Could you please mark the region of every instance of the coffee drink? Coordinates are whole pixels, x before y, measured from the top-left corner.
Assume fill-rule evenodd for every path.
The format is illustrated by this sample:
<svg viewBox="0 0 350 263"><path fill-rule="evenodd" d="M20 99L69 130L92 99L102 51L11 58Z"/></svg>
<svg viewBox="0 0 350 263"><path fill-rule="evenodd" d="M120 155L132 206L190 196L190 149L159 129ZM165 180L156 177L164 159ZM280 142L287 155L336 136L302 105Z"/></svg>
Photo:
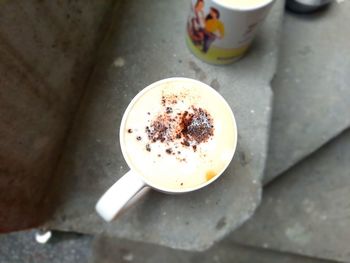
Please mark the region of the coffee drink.
<svg viewBox="0 0 350 263"><path fill-rule="evenodd" d="M169 191L181 191L193 189L213 180L225 170L231 160L234 153L237 139L236 124L231 109L224 99L214 90L201 82L183 78L176 78L158 82L141 92L130 104L123 118L120 135L122 150L129 167L142 176L147 184Z"/></svg>
<svg viewBox="0 0 350 263"><path fill-rule="evenodd" d="M227 7L236 8L236 9L245 8L253 8L259 6L261 6L270 2L272 1L270 0L216 0L217 3Z"/></svg>

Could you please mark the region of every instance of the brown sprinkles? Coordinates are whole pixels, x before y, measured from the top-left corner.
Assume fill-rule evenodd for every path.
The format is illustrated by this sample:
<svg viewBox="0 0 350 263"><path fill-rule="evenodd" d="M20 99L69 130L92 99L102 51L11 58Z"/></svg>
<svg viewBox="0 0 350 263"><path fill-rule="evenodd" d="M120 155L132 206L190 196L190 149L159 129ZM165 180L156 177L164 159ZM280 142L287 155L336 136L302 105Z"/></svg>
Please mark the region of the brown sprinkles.
<svg viewBox="0 0 350 263"><path fill-rule="evenodd" d="M186 146L190 146L190 143L186 140L185 140L182 142L180 143Z"/></svg>
<svg viewBox="0 0 350 263"><path fill-rule="evenodd" d="M172 153L172 149L171 148L167 148L169 149L166 149L166 153L171 154Z"/></svg>
<svg viewBox="0 0 350 263"><path fill-rule="evenodd" d="M189 113L186 111L183 113L180 125L182 128L181 132L184 137L189 140L196 141L194 142L201 143L207 141L209 137L213 136L213 124L212 126L213 121L209 113L202 109L203 108L198 108L192 107L194 113Z"/></svg>
<svg viewBox="0 0 350 263"><path fill-rule="evenodd" d="M180 112L174 112L175 107L174 105L181 101L181 97L186 96L186 94L182 94L179 96L171 94L161 96L161 103L164 110L153 119L148 120L149 124L144 128L147 135L147 139L146 150L151 152L151 143L161 143L167 146L173 145L176 149L181 145L186 147L190 150L197 151L200 144L208 141L214 134L213 120L210 114L204 109L192 105L187 110ZM182 161L186 161L186 159L181 157L181 151L173 151L173 149L168 147L165 152L170 155L177 155L176 159ZM141 136L137 136L136 139L141 142ZM132 133L133 129L128 129L128 133ZM161 157L159 153L156 156ZM147 115L151 115L149 111Z"/></svg>

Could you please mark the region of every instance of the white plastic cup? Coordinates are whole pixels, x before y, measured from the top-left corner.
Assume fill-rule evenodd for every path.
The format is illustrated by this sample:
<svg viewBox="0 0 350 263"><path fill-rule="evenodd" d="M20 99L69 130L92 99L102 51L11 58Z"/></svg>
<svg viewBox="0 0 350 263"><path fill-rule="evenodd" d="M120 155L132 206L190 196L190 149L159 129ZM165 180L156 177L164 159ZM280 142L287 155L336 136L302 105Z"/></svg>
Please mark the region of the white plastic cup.
<svg viewBox="0 0 350 263"><path fill-rule="evenodd" d="M244 7L231 6L224 1L220 0L191 0L191 10L187 20L186 41L189 48L193 54L205 62L213 64L229 64L241 58L248 50L255 36L258 29L263 22L275 0L257 1L256 5Z"/></svg>

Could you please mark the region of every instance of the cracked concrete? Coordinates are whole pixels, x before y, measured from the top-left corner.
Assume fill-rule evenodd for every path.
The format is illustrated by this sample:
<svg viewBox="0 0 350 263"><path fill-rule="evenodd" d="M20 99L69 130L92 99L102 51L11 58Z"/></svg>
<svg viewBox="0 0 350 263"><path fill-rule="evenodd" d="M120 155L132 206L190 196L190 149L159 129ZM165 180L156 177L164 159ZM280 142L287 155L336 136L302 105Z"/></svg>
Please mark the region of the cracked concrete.
<svg viewBox="0 0 350 263"><path fill-rule="evenodd" d="M277 2L260 32L250 52L238 63L223 67L209 65L196 59L186 47L184 37L186 16L188 11L188 4L185 0L179 1L161 1L149 0L142 5L135 1L125 1L114 15L111 28L100 51L99 60L89 83L88 91L83 101L54 181L52 191L57 193L56 197L57 208L52 220L46 224L51 228L89 233L104 233L133 240L146 240L151 243L191 250L203 250L221 239L240 225L251 216L260 201L261 187L260 183L266 156L272 92L269 85L276 68L280 28L283 11L283 1ZM122 113L133 96L140 90L154 81L171 76L185 76L201 80L212 85L226 98L233 110L237 119L239 136L237 153L227 171L213 184L199 191L178 196L166 195L153 191L118 219L110 224L105 223L95 214L94 205L103 192L128 170L120 151L117 134Z"/></svg>
<svg viewBox="0 0 350 263"><path fill-rule="evenodd" d="M4 232L36 226L45 220L47 212L41 201L47 193L47 186L50 181L68 129L70 125L85 86L85 82L92 68L96 49L104 31L104 18L114 1L110 0L97 3L96 1L24 1L14 0L12 1L0 1L0 125L0 232Z"/></svg>
<svg viewBox="0 0 350 263"><path fill-rule="evenodd" d="M243 244L314 257L345 262L350 262L350 251L349 247L350 237L350 198L350 178L349 174L350 168L350 130L347 130L338 137L304 160L266 188L263 201L256 213L250 220L239 229L230 235L230 239Z"/></svg>
<svg viewBox="0 0 350 263"><path fill-rule="evenodd" d="M350 29L343 25L350 24L350 18L348 14L350 10L350 2L345 1L339 4L335 3L327 9L312 15L300 16L285 13L278 68L275 79L272 84L274 95L274 105L272 115L271 130L268 156L264 178L264 184L268 183L331 139L335 137L350 125L350 109L349 105L350 91L349 87L350 79L350 56L349 41Z"/></svg>

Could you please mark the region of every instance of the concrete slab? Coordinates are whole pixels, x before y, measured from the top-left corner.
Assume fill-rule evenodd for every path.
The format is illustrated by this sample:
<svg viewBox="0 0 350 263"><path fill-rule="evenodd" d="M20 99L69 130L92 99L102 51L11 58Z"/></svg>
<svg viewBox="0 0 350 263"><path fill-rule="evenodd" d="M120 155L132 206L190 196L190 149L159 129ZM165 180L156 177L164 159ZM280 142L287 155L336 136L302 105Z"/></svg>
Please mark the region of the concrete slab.
<svg viewBox="0 0 350 263"><path fill-rule="evenodd" d="M133 242L104 237L100 237L94 240L92 259L91 263L125 263L129 262L140 263L154 263L158 262L177 263L233 263L250 263L254 262L265 263L326 263L330 261L309 258L285 253L281 253L265 250L235 245L227 242L221 242L204 252L191 252L180 250L175 250L168 248L137 242Z"/></svg>
<svg viewBox="0 0 350 263"><path fill-rule="evenodd" d="M137 262L148 263L169 262L184 263L189 262L193 263L200 262L220 262L249 263L253 262L266 263L326 263L331 261L315 259L283 253L235 245L227 242L221 243L202 253L194 252L190 252L137 242L126 241L113 238L99 237L94 239L92 236L61 232L54 232L52 238L48 243L44 245L36 243L34 239L35 231L24 231L0 236L0 263L59 263L63 262L68 263L84 263L88 262L105 263Z"/></svg>
<svg viewBox="0 0 350 263"><path fill-rule="evenodd" d="M329 140L337 135L350 125L350 109L349 105L350 91L349 87L350 79L350 51L349 47L350 35L350 28L343 25L350 24L350 18L348 14L350 10L350 1L345 1L340 4L335 3L323 12L305 16L297 16L286 12L281 41L281 47L278 70L272 85L274 93L274 104L272 117L271 132L266 170L264 177L265 184L270 181L314 151Z"/></svg>
<svg viewBox="0 0 350 263"><path fill-rule="evenodd" d="M84 263L88 262L92 255L91 250L92 242L93 238L90 236L71 233L55 232L51 240L45 245L37 243L34 238L35 234L35 231L25 231L14 233L0 235L0 263L63 263Z"/></svg>
<svg viewBox="0 0 350 263"><path fill-rule="evenodd" d="M348 130L329 143L320 150L302 162L266 188L263 201L253 218L230 236L231 239L244 244L301 254L309 256L346 262L350 262L350 218L350 130Z"/></svg>
<svg viewBox="0 0 350 263"><path fill-rule="evenodd" d="M55 195L56 212L47 226L51 228L89 233L107 232L111 235L134 240L142 240L175 248L199 250L207 248L240 225L251 216L260 201L261 188L260 184L265 160L270 114L271 95L270 82L275 71L278 49L278 43L284 1L277 1L250 53L238 63L225 67L208 65L195 58L186 48L184 36L188 5L188 1L164 1L146 0L141 6L138 0L124 1L118 12L114 14L114 20L100 53L100 59L90 80L88 90L81 107L51 189ZM94 207L97 200L105 190L128 170L121 154L117 135L122 114L132 97L140 90L152 82L171 76L184 76L198 79L212 85L228 100L236 116L240 134L237 153L233 161L223 176L214 184L200 191L178 196L170 196L153 191L137 205L111 224L106 224L95 214Z"/></svg>
<svg viewBox="0 0 350 263"><path fill-rule="evenodd" d="M0 232L11 231L35 226L44 220L46 212L41 203L61 151L64 139L85 86L85 81L92 69L96 49L105 30L103 26L105 17L114 0L107 0L102 2L90 1L38 1L30 0L24 1L0 1L0 139Z"/></svg>

